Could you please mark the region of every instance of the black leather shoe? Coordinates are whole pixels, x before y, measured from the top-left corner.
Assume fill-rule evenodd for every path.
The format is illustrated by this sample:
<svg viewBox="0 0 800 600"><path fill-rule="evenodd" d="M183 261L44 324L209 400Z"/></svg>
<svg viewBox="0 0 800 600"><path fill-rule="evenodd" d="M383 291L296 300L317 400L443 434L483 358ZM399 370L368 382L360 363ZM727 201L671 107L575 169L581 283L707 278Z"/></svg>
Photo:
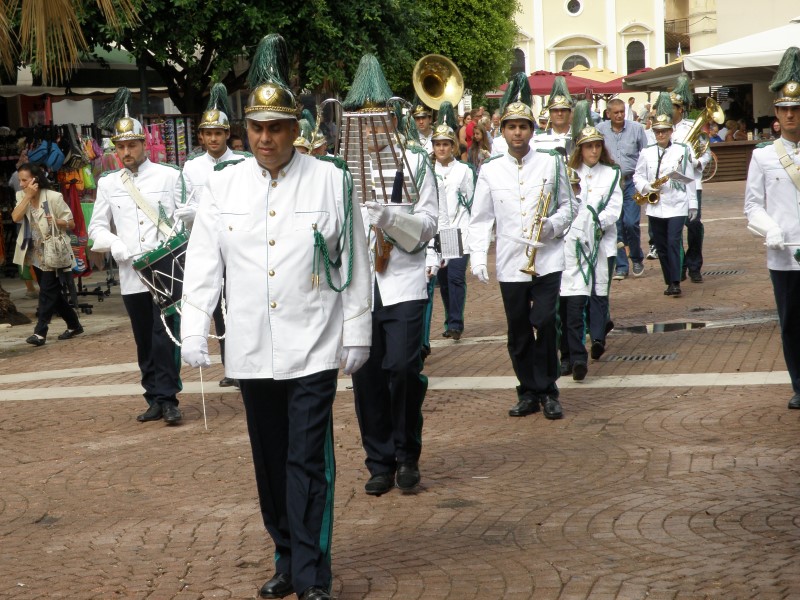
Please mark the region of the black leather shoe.
<svg viewBox="0 0 800 600"><path fill-rule="evenodd" d="M58 340L67 340L72 338L84 332L83 326L80 326L72 330L68 329L58 336Z"/></svg>
<svg viewBox="0 0 800 600"><path fill-rule="evenodd" d="M419 484L421 476L417 462L406 462L399 465L396 478L397 487L402 491L410 491Z"/></svg>
<svg viewBox="0 0 800 600"><path fill-rule="evenodd" d="M788 408L791 409L800 409L800 393L793 395L788 404Z"/></svg>
<svg viewBox="0 0 800 600"><path fill-rule="evenodd" d="M314 586L306 589L300 597L300 600L331 600L330 594L322 588Z"/></svg>
<svg viewBox="0 0 800 600"><path fill-rule="evenodd" d="M380 473L372 476L365 485L365 491L367 495L380 496L390 491L394 485L394 475L390 473Z"/></svg>
<svg viewBox="0 0 800 600"><path fill-rule="evenodd" d="M598 340L593 341L591 346L590 353L592 359L597 360L604 354L605 350L605 344Z"/></svg>
<svg viewBox="0 0 800 600"><path fill-rule="evenodd" d="M444 331L442 335L445 338L450 338L451 336L451 330L447 329L449 330Z"/></svg>
<svg viewBox="0 0 800 600"><path fill-rule="evenodd" d="M574 381L582 381L585 379L588 369L586 363L576 362L573 366L573 373L572 373Z"/></svg>
<svg viewBox="0 0 800 600"><path fill-rule="evenodd" d="M672 284L670 284L666 289L664 292L664 295L668 296L672 296L674 292L674 289Z"/></svg>
<svg viewBox="0 0 800 600"><path fill-rule="evenodd" d="M176 424L182 420L182 414L177 405L171 404L165 404L162 408L164 421L168 425L172 425Z"/></svg>
<svg viewBox="0 0 800 600"><path fill-rule="evenodd" d="M567 376L571 374L572 374L572 370L573 368L571 363L567 361L562 361L560 367L560 372L561 376Z"/></svg>
<svg viewBox="0 0 800 600"><path fill-rule="evenodd" d="M462 335L462 331L456 330L451 330L450 333L450 338L456 341L460 340Z"/></svg>
<svg viewBox="0 0 800 600"><path fill-rule="evenodd" d="M702 275L700 271L689 271L689 277L692 283L702 283L703 279Z"/></svg>
<svg viewBox="0 0 800 600"><path fill-rule="evenodd" d="M46 342L46 338L34 334L30 336L25 341L30 344L38 347L44 345Z"/></svg>
<svg viewBox="0 0 800 600"><path fill-rule="evenodd" d="M547 394L543 403L543 413L545 417L550 420L555 420L563 418L563 410L557 397L553 395Z"/></svg>
<svg viewBox="0 0 800 600"><path fill-rule="evenodd" d="M277 573L261 587L259 594L261 598L269 598L273 599L286 597L294 593L294 591L290 576L287 574Z"/></svg>
<svg viewBox="0 0 800 600"><path fill-rule="evenodd" d="M162 408L160 404L154 401L145 412L137 416L137 420L140 422L144 422L160 420L162 418L163 414Z"/></svg>
<svg viewBox="0 0 800 600"><path fill-rule="evenodd" d="M227 377L223 377L219 382L219 387L230 387L235 385L235 380L232 378Z"/></svg>
<svg viewBox="0 0 800 600"><path fill-rule="evenodd" d="M676 297L680 297L682 293L679 282L674 282L671 287L672 287L672 292L671 296Z"/></svg>
<svg viewBox="0 0 800 600"><path fill-rule="evenodd" d="M540 410L539 399L526 396L519 399L518 403L508 412L509 416L514 417L523 417L537 412Z"/></svg>

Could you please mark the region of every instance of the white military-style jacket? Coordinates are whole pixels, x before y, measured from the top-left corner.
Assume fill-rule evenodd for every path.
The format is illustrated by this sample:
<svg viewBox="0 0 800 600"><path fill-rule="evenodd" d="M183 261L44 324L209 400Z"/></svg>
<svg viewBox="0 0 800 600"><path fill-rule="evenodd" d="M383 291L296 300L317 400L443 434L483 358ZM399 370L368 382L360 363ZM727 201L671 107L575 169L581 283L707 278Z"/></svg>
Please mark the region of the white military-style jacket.
<svg viewBox="0 0 800 600"><path fill-rule="evenodd" d="M439 229L448 227L461 229L462 241L465 253L469 253L468 232L471 208L474 193L475 179L475 174L470 165L454 158L446 167L436 160L434 166L438 190L439 204Z"/></svg>
<svg viewBox="0 0 800 600"><path fill-rule="evenodd" d="M429 155L433 150L433 140L432 142L433 130L428 136L425 136L421 133L419 133L419 144Z"/></svg>
<svg viewBox="0 0 800 600"><path fill-rule="evenodd" d="M365 206L361 207L365 231L368 241L373 280L377 282L383 306L388 306L411 300L427 299L427 281L425 272L427 243L437 232L439 206L437 191L433 169L428 154L420 151L405 150L405 154L410 168L409 176L419 182L419 193L417 201L413 206L394 209L403 212L404 225L411 225L410 230L405 231L395 226L385 229L384 233L397 240L398 244L392 249L386 270L381 273L374 273L375 245L375 231L370 227L368 213ZM387 181L391 181L394 176L394 166L383 173ZM413 241L409 238L413 238L414 245L404 243Z"/></svg>
<svg viewBox="0 0 800 600"><path fill-rule="evenodd" d="M531 280L531 276L519 271L527 265L526 245L515 240L523 238L530 239L534 218L541 199L552 193L548 217L554 228L554 238L540 240L545 245L538 249L535 263L537 273L543 275L564 270L563 238L578 210L578 203L568 182L565 164L556 150L528 151L519 163L511 154L489 159L483 164L477 180L469 229L471 265L486 265L492 227L496 222L497 240L497 279L502 282L523 282Z"/></svg>
<svg viewBox="0 0 800 600"><path fill-rule="evenodd" d="M622 208L623 198L619 168L598 163L592 167L582 164L576 170L581 179L581 202L579 212L565 237L565 258L566 266L562 275L561 296L580 295L590 295L593 281L595 293L600 296L607 296L609 279L608 266L608 258L616 255L616 224Z"/></svg>
<svg viewBox="0 0 800 600"><path fill-rule="evenodd" d="M675 125L671 139L674 142L685 143L686 137L694 124L695 119L683 119ZM700 163L700 169L695 164L695 184L696 190L703 190L702 177L703 171L711 160L710 144L705 153L698 157L696 157L696 161Z"/></svg>
<svg viewBox="0 0 800 600"><path fill-rule="evenodd" d="M764 214L768 215L783 232L785 242L800 242L800 193L787 172L780 163L773 142L765 142L758 145L753 151L749 167L745 192L744 211L749 220L764 220ZM797 247L788 247L783 250L767 248L767 265L769 269L783 271L800 270L800 264L792 257ZM800 172L800 146L781 137L783 145L796 168Z"/></svg>
<svg viewBox="0 0 800 600"><path fill-rule="evenodd" d="M660 187L660 200L655 204L646 204L646 214L653 217L664 218L687 216L690 209L697 209L698 206L695 185L694 153L688 145L672 142L664 151L657 145L652 145L644 148L640 154L633 177L634 185L638 192L644 194L652 191L651 184L658 178L676 169L693 180L688 183L679 183L673 180L669 180Z"/></svg>
<svg viewBox="0 0 800 600"><path fill-rule="evenodd" d="M565 133L557 133L551 127L546 130L539 130L535 132L531 140L531 144L534 149L540 149L547 150L557 148L564 148L567 157L571 153L573 146L571 130L569 130Z"/></svg>
<svg viewBox="0 0 800 600"><path fill-rule="evenodd" d="M360 211L352 208L353 246L339 247L345 214L344 183L345 171L329 162L296 152L275 180L252 156L221 165L210 176L200 204L188 246L183 291L181 338L208 335L211 317L220 295L223 269L226 273L225 289L226 315L225 374L238 379L291 379L339 367L342 346L371 346L371 324L369 268ZM324 268L315 269L322 256L315 244L315 231L321 234L332 260L341 255L341 267L331 267L332 284L338 288L345 282L352 257L352 277L349 287L339 294L327 283ZM319 271L319 285L314 285L312 277Z"/></svg>
<svg viewBox="0 0 800 600"><path fill-rule="evenodd" d="M88 230L88 236L93 242L92 249L99 252L109 251L112 244L116 239L122 240L132 255L131 259L119 262L120 288L123 295L149 291L138 277L131 264L135 259L159 246L167 238L137 205L122 182L122 173L129 173L134 184L155 215L163 214L174 221L173 213L182 195L183 181L180 170L175 166L157 163L145 160L135 173L122 169L105 173L98 181L93 213Z"/></svg>
<svg viewBox="0 0 800 600"><path fill-rule="evenodd" d="M194 206L198 206L209 176L213 172L215 165L245 156L249 156L249 153L233 151L228 147L225 152L220 158L216 159L207 152L190 158L185 162L182 171L184 179L185 187L183 202Z"/></svg>

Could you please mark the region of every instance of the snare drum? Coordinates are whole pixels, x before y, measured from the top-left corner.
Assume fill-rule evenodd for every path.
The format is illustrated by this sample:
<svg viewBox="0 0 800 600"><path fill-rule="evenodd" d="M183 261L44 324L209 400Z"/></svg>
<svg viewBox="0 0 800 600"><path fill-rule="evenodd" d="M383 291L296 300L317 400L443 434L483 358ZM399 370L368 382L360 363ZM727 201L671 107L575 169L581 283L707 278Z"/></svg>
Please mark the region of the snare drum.
<svg viewBox="0 0 800 600"><path fill-rule="evenodd" d="M188 234L179 232L152 250L133 261L133 267L142 282L149 290L155 303L167 317L177 312L178 303L181 299L184 273L185 257L188 244Z"/></svg>

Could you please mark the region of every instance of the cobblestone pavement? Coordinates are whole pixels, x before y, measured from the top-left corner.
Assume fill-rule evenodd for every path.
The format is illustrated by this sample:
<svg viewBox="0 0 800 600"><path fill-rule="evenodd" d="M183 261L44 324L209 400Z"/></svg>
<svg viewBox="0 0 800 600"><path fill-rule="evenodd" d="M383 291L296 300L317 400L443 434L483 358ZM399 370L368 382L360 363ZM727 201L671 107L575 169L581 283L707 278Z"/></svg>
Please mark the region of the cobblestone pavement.
<svg viewBox="0 0 800 600"><path fill-rule="evenodd" d="M334 410L338 468L333 552L334 596L340 599L734 599L800 598L799 412L785 409L790 396L762 243L747 232L741 212L743 183L708 185L703 210L706 233L705 283L685 283L683 298L665 298L657 262L648 261L645 277L612 283L612 313L616 325L605 357L590 364L586 384L563 381L564 420L550 423L538 415L513 420L506 415L514 400L512 372L505 347L505 324L496 282L486 287L470 279L465 338L458 342L442 339L437 328L426 371L432 383L424 408L423 482L417 494L368 497L362 492L366 476L351 395L343 379ZM83 320L86 335L34 349L23 343L33 326L0 329L0 598L252 598L272 572L272 548L260 520L242 404L235 390L217 388L222 368L217 364L204 371L208 431L204 427L198 373L184 368L184 425L172 428L134 420L145 404L138 394L133 344L117 288ZM16 281L2 281L25 313L35 308ZM661 332L663 323L693 323L692 329ZM433 321L442 321L437 302Z"/></svg>

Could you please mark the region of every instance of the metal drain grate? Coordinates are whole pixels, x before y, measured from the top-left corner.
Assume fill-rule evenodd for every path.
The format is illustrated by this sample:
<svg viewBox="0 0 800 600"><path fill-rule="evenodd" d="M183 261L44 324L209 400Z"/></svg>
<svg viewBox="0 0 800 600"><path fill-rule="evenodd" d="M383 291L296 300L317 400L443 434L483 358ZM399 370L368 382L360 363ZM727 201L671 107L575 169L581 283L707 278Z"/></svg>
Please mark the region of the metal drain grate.
<svg viewBox="0 0 800 600"><path fill-rule="evenodd" d="M735 275L739 275L745 272L742 270L714 270L712 271L704 271L702 274L705 276L714 276Z"/></svg>
<svg viewBox="0 0 800 600"><path fill-rule="evenodd" d="M663 361L674 360L677 356L676 352L671 354L661 355L610 355L604 360L610 362L631 362L654 361Z"/></svg>

